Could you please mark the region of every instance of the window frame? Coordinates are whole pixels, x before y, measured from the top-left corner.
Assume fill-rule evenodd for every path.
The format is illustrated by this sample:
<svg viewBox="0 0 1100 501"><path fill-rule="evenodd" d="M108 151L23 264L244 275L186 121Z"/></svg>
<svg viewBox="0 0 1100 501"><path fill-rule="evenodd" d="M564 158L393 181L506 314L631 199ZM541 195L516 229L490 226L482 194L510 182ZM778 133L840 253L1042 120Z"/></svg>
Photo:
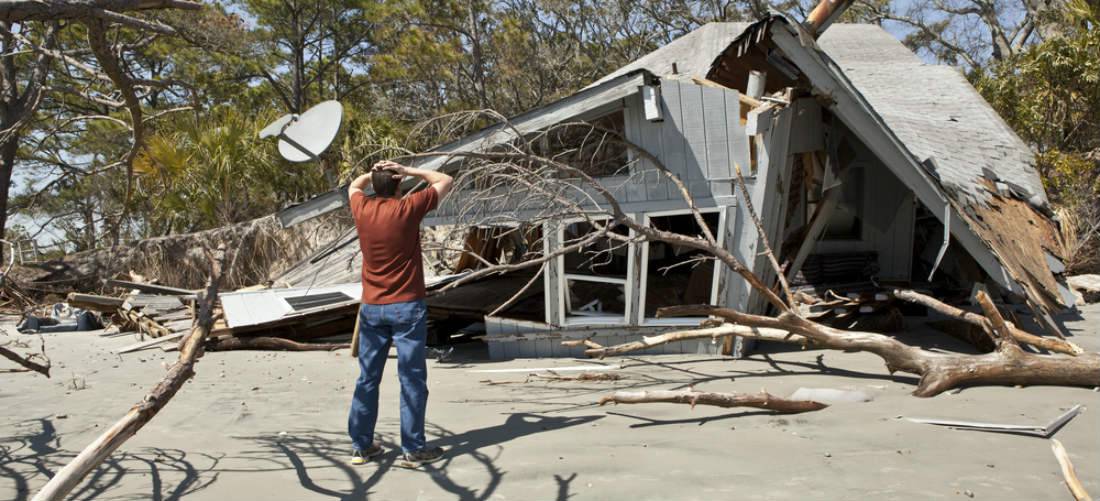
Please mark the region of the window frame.
<svg viewBox="0 0 1100 501"><path fill-rule="evenodd" d="M645 264L640 271L639 286L638 311L635 318L638 326L695 326L708 317L685 317L665 318L645 317L647 287L649 267L649 253L650 241L646 241L641 244L641 262ZM719 207L697 208L698 212L702 214L718 213L717 232L716 239L718 246L724 248L725 244L727 208L719 205ZM643 214L641 223L647 227L651 227L651 217L681 216L694 214L691 209L676 209L671 210L648 212ZM710 304L717 304L718 300L720 278L723 268L720 262L715 258L711 287Z"/></svg>
<svg viewBox="0 0 1100 501"><path fill-rule="evenodd" d="M557 297L558 305L558 324L563 327L585 326L630 325L630 319L634 316L633 307L633 297L635 293L632 278L635 272L634 254L636 243L632 241L627 243L627 254L628 258L627 269L625 278L604 277L570 273L565 273L565 253L555 257L555 263L559 271L557 279L558 291ZM621 318L617 317L598 317L592 316L568 315L566 307L566 296L568 292L568 284L569 280L620 285L624 286L624 313ZM566 227L571 224L592 221L601 222L610 220L611 216L597 216L588 218L580 217L566 218L559 221L557 225L557 233L556 237L560 245L565 246L564 236ZM634 238L634 229L628 229L628 238Z"/></svg>

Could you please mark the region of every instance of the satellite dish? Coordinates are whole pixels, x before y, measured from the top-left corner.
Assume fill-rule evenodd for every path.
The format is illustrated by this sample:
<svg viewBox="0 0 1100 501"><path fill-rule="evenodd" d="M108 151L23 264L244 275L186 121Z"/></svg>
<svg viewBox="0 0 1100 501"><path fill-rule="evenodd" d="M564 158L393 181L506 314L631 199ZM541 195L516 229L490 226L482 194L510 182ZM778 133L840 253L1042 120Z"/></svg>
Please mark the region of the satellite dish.
<svg viewBox="0 0 1100 501"><path fill-rule="evenodd" d="M331 100L320 103L301 114L288 114L279 118L260 131L259 138L278 136L278 152L287 160L293 162L302 162L318 159L319 155L328 147L335 137L339 129L342 117L342 105L337 101Z"/></svg>

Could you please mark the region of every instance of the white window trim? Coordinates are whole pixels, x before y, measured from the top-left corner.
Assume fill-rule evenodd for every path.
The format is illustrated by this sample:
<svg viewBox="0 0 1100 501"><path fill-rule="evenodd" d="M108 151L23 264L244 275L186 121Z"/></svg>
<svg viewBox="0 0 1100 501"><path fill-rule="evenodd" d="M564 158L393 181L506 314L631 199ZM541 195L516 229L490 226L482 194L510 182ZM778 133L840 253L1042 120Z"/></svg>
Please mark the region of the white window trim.
<svg viewBox="0 0 1100 501"><path fill-rule="evenodd" d="M641 263L645 265L640 271L641 275L640 280L637 322L639 326L694 326L708 317L685 317L667 318L645 317L648 274L649 248L651 242L647 241L642 243ZM725 243L727 208L723 206L714 208L698 209L701 214L718 213L718 220L716 240L719 247L724 247ZM650 217L660 217L684 215L691 215L692 211L688 209L677 209L672 210L648 212L644 214L641 222L644 226L650 226ZM715 257L710 296L710 304L717 304L720 274L722 267Z"/></svg>
<svg viewBox="0 0 1100 501"><path fill-rule="evenodd" d="M624 279L565 273L564 254L557 256L558 278L558 310L559 314L558 323L562 326L609 325L628 325L635 314L633 310L633 291L634 262L633 255L635 243L630 241L627 246L628 263L626 275ZM619 315L603 317L569 316L566 311L565 302L567 291L568 280L615 284L624 286L624 296L625 310L620 319ZM578 217L561 220L557 226L557 238L560 245L565 247L564 230L568 225L579 222L596 221L605 221L611 219L609 215L589 218ZM627 237L634 237L634 232L631 228Z"/></svg>

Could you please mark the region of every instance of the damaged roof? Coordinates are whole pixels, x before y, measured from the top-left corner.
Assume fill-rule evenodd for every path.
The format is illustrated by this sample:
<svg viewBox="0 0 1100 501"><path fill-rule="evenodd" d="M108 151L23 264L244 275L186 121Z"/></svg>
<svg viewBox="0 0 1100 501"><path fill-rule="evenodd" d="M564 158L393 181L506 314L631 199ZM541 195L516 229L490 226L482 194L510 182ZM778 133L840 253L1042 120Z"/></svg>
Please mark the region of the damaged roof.
<svg viewBox="0 0 1100 501"><path fill-rule="evenodd" d="M1049 315L1065 306L1046 254L1061 255L1045 194L1030 150L956 69L926 64L877 25L835 25L816 40L799 23L783 15L773 15L750 26L715 59L706 77L728 85L735 84L746 67L756 67L763 61L787 77L809 85L815 95L867 144L943 223L995 281L1026 297L1033 311L1052 332L1061 334Z"/></svg>
<svg viewBox="0 0 1100 501"><path fill-rule="evenodd" d="M589 88L630 72L643 69L661 78L683 76L704 76L708 71L716 56L729 46L751 23L743 22L714 22L705 25L669 43L593 82Z"/></svg>
<svg viewBox="0 0 1100 501"><path fill-rule="evenodd" d="M925 63L899 41L879 26L866 24L832 24L817 43L840 67L846 76L914 156L925 162L946 190L962 205L988 201L991 193L983 179L1003 182L1021 198L1040 208L1047 205L1047 198L1034 163L1034 154L956 68Z"/></svg>
<svg viewBox="0 0 1100 501"><path fill-rule="evenodd" d="M957 68L926 63L893 36L877 25L833 23L816 42L819 48L839 66L843 73L911 153L929 167L929 171L956 200L965 204L988 201L990 193L982 179L1004 183L1003 188L1038 207L1047 206L1047 198L1034 164L1034 156L1028 147L977 92ZM631 71L643 69L663 78L703 77L710 74L712 65L754 23L736 22L713 22L701 27L601 78L595 85Z"/></svg>

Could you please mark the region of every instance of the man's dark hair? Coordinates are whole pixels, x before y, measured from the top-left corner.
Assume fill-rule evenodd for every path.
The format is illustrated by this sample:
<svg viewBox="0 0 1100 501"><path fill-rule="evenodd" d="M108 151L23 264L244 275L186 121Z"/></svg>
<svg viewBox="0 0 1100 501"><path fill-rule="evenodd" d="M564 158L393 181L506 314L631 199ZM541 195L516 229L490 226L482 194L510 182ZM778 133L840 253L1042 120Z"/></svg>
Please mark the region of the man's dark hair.
<svg viewBox="0 0 1100 501"><path fill-rule="evenodd" d="M372 184L374 192L379 196L390 198L395 196L400 180L395 178L393 171L383 170L372 172Z"/></svg>

